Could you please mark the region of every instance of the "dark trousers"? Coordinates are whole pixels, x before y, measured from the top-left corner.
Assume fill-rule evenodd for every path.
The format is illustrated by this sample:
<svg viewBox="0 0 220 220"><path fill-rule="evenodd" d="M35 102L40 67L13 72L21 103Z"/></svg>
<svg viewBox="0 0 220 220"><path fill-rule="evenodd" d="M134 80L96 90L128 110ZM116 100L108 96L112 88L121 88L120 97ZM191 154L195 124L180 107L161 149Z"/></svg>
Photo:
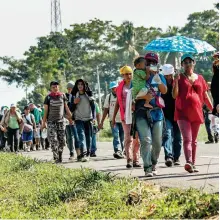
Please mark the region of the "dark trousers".
<svg viewBox="0 0 220 220"><path fill-rule="evenodd" d="M202 112L204 113L205 125L206 131L208 135L208 139L211 143L212 142L214 141L210 126L211 122L211 120L210 122L208 115L209 117L209 113L205 111Z"/></svg>
<svg viewBox="0 0 220 220"><path fill-rule="evenodd" d="M0 149L4 149L6 144L7 138L5 136L4 131L3 133L0 129Z"/></svg>
<svg viewBox="0 0 220 220"><path fill-rule="evenodd" d="M9 126L8 128L8 143L10 147L11 152L15 152L13 151L17 152L18 150L19 134L19 129L11 129Z"/></svg>

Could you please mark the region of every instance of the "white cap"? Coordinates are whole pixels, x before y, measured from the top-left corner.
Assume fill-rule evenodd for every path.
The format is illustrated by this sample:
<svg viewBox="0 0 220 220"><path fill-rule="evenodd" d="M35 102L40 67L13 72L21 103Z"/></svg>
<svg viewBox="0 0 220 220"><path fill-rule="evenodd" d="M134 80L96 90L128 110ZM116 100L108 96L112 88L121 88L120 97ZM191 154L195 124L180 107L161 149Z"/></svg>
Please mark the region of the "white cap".
<svg viewBox="0 0 220 220"><path fill-rule="evenodd" d="M169 75L174 74L174 67L170 64L165 64L164 66L163 64L162 71L163 75Z"/></svg>
<svg viewBox="0 0 220 220"><path fill-rule="evenodd" d="M15 104L11 104L10 108L16 107L16 105Z"/></svg>

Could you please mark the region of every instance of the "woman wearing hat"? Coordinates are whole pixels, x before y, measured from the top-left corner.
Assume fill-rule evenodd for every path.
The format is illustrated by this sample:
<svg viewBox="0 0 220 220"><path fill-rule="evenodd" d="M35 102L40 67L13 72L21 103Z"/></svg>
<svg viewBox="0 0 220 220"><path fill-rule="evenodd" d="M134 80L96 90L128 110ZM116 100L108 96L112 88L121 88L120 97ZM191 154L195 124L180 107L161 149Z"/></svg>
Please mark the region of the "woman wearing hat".
<svg viewBox="0 0 220 220"><path fill-rule="evenodd" d="M10 109L3 117L1 122L0 125L0 126L4 127L4 131L8 130L7 131L8 137L8 143L10 147L11 152L18 152L19 148L18 150L19 133L20 125L22 122L22 118L20 113L16 110L16 106L13 104L11 104Z"/></svg>
<svg viewBox="0 0 220 220"><path fill-rule="evenodd" d="M165 107L163 108L164 118L165 116L166 129L164 129L163 140L163 144L165 156L165 162L166 166L170 167L174 164L175 165L180 165L179 157L180 157L181 152L182 140L180 131L177 122L174 121L175 103L175 99L173 99L172 95L173 83L174 67L170 64L165 64L162 68L162 72L166 80L167 84L167 92L166 94L162 94L162 98L163 98L165 103Z"/></svg>
<svg viewBox="0 0 220 220"><path fill-rule="evenodd" d="M185 158L186 159L185 170L191 173L194 172L198 172L195 166L196 159L197 139L198 134L200 126L204 121L203 113L202 109L204 102L211 111L213 107L207 93L208 89L207 84L202 76L198 74L194 73L195 61L191 54L184 54L181 59L181 64L184 70L182 74L176 76L174 82L173 92L173 96L176 100L175 111L175 119L179 126L181 133L183 137L183 143Z"/></svg>
<svg viewBox="0 0 220 220"><path fill-rule="evenodd" d="M124 144L126 155L127 160L127 164L126 167L129 168L136 167L140 167L139 161L140 149L138 138L132 139L131 133L131 129L132 123L128 124L127 125L125 116L126 110L126 108L128 108L131 106L127 106L127 96L131 87L132 74L133 74L132 68L129 66L123 66L120 70L120 74L122 75L123 79L117 88L117 99L114 112L112 121L112 125L114 126L116 122L115 121L119 108L120 110L120 114L123 128L124 132Z"/></svg>
<svg viewBox="0 0 220 220"><path fill-rule="evenodd" d="M157 175L157 168L156 168L158 161L159 155L161 150L162 142L163 118L164 120L162 109L162 103L161 94L165 94L167 92L166 81L163 75L158 72L157 66L159 59L156 53L148 53L145 55L147 76L146 85L149 87L150 91L144 98L145 99L136 100L135 107L135 123L138 134L140 139L141 147L141 153L144 165L145 176L149 177L153 177L153 175ZM144 108L145 100L149 99L150 103L153 107L153 109ZM158 103L160 99L161 103Z"/></svg>

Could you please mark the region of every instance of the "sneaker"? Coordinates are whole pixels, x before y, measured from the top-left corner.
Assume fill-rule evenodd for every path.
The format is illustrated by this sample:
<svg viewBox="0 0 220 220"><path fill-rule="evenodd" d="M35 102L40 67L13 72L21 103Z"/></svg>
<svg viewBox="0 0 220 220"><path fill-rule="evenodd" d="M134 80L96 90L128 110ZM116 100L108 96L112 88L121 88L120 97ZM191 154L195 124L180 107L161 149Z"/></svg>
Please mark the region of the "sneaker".
<svg viewBox="0 0 220 220"><path fill-rule="evenodd" d="M204 143L206 144L213 144L214 142L214 140L212 141L209 140Z"/></svg>
<svg viewBox="0 0 220 220"><path fill-rule="evenodd" d="M219 134L217 133L214 134L215 143L218 143L219 141Z"/></svg>
<svg viewBox="0 0 220 220"><path fill-rule="evenodd" d="M189 163L186 163L184 167L187 172L192 173L193 173L193 168L192 164L188 162Z"/></svg>
<svg viewBox="0 0 220 220"><path fill-rule="evenodd" d="M34 145L32 150L35 151L36 151L36 147Z"/></svg>
<svg viewBox="0 0 220 220"><path fill-rule="evenodd" d="M177 166L181 165L179 159L175 160L174 161L174 165Z"/></svg>
<svg viewBox="0 0 220 220"><path fill-rule="evenodd" d="M121 151L118 151L114 153L113 156L113 157L117 159L121 159L125 157L123 156Z"/></svg>
<svg viewBox="0 0 220 220"><path fill-rule="evenodd" d="M145 176L148 177L153 177L153 173L148 171L145 171Z"/></svg>
<svg viewBox="0 0 220 220"><path fill-rule="evenodd" d="M83 156L81 160L83 162L88 162L89 160L89 156Z"/></svg>
<svg viewBox="0 0 220 220"><path fill-rule="evenodd" d="M197 169L195 165L193 165L193 172L199 172L199 170Z"/></svg>
<svg viewBox="0 0 220 220"><path fill-rule="evenodd" d="M156 165L152 165L152 171L153 175L157 175L157 172Z"/></svg>
<svg viewBox="0 0 220 220"><path fill-rule="evenodd" d="M131 163L127 163L126 168L128 168L128 169L133 167Z"/></svg>
<svg viewBox="0 0 220 220"><path fill-rule="evenodd" d="M82 157L83 156L79 155L77 157L77 162L81 162L82 161Z"/></svg>
<svg viewBox="0 0 220 220"><path fill-rule="evenodd" d="M96 153L94 153L96 152L92 153L91 152L90 157L97 157Z"/></svg>
<svg viewBox="0 0 220 220"><path fill-rule="evenodd" d="M165 162L165 165L168 167L172 167L173 163L173 160L171 158L167 158Z"/></svg>
<svg viewBox="0 0 220 220"><path fill-rule="evenodd" d="M133 167L140 168L142 166L138 163L140 162L134 162L133 165Z"/></svg>
<svg viewBox="0 0 220 220"><path fill-rule="evenodd" d="M74 155L71 155L69 159L71 161L75 160L74 159Z"/></svg>

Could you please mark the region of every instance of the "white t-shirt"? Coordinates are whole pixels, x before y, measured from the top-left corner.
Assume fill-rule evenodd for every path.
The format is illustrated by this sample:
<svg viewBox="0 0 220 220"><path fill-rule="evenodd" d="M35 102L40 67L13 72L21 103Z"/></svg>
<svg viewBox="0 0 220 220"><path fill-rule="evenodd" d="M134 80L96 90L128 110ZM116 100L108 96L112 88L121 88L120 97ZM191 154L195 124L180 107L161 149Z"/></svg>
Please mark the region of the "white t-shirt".
<svg viewBox="0 0 220 220"><path fill-rule="evenodd" d="M111 122L113 117L113 116L116 102L117 98L116 96L115 98L113 94L108 94L106 97L104 104L104 108L109 108L109 118ZM116 116L116 123L121 122L120 114L120 110L118 110L118 112ZM110 102L109 99L109 95L110 97Z"/></svg>

